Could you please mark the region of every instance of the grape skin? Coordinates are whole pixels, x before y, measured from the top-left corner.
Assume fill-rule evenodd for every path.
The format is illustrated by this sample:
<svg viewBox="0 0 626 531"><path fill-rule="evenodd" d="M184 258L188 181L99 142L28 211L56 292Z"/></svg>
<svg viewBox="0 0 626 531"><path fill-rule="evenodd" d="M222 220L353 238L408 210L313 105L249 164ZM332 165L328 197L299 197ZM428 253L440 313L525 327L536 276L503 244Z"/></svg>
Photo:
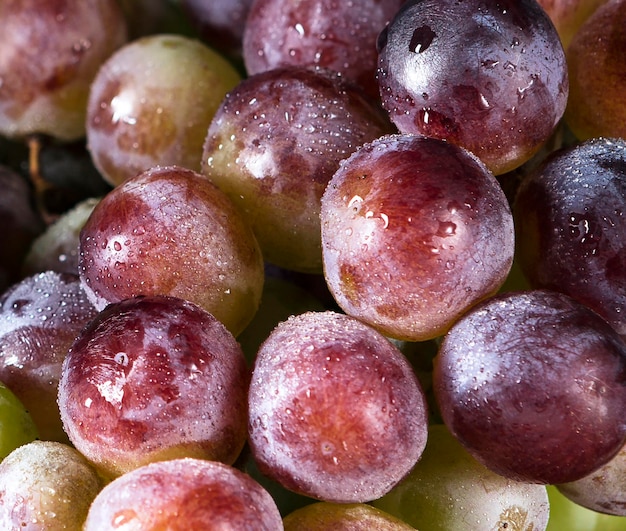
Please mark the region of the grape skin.
<svg viewBox="0 0 626 531"><path fill-rule="evenodd" d="M236 469L220 463L204 460L186 458L150 464L130 472L108 484L96 497L89 511L83 531L106 531L120 527L147 530L166 529L174 531L209 529L235 529L243 531L281 531L283 527L280 514L270 495L253 479Z"/></svg>
<svg viewBox="0 0 626 531"><path fill-rule="evenodd" d="M241 208L254 230L266 260L284 268L311 273L321 273L322 267L319 210L322 193L339 164L360 145L392 131L393 127L379 107L370 103L356 87L346 83L333 72L292 67L284 67L250 76L226 95L208 130L203 151L202 171Z"/></svg>
<svg viewBox="0 0 626 531"><path fill-rule="evenodd" d="M382 103L400 132L419 134L448 140L473 152L497 175L513 170L531 158L549 138L564 113L568 95L568 74L564 51L555 29L547 15L534 0L473 1L441 0L412 0L406 2L379 39L378 77Z"/></svg>
<svg viewBox="0 0 626 531"><path fill-rule="evenodd" d="M89 151L95 164L106 181L115 186L120 184L126 179L154 166L178 165L199 172L203 143L207 129L224 95L240 81L240 75L226 59L199 41L179 35L166 34L149 36L129 42L108 59L100 68L91 86L87 108L86 132Z"/></svg>
<svg viewBox="0 0 626 531"><path fill-rule="evenodd" d="M85 291L99 311L109 303L138 295L171 295L194 302L213 314L236 336L242 331L257 311L263 287L264 267L261 251L252 230L226 195L201 174L179 167L156 167L127 180L107 194L95 207L80 234L79 274Z"/></svg>
<svg viewBox="0 0 626 531"><path fill-rule="evenodd" d="M413 341L432 339L444 333L455 320L474 304L498 290L510 270L514 251L513 218L506 198L494 177L478 159L462 148L440 140L408 135L391 135L362 146L342 164L331 180L322 198L321 218L324 271L328 285L339 305L347 314L357 317L391 337Z"/></svg>
<svg viewBox="0 0 626 531"><path fill-rule="evenodd" d="M87 515L90 505L103 486L103 482L95 470L77 450L63 443L47 441L34 441L17 448L0 463L0 528L7 530L57 531L81 529Z"/></svg>
<svg viewBox="0 0 626 531"><path fill-rule="evenodd" d="M72 443L107 477L114 477L150 462L178 457L195 457L233 463L241 451L246 439L246 396L249 374L241 348L231 334L210 314L190 302L175 298L154 296L133 298L108 306L78 336L65 359L59 385L58 403L65 429Z"/></svg>
<svg viewBox="0 0 626 531"><path fill-rule="evenodd" d="M34 134L45 134L64 141L76 140L84 136L86 107L90 85L101 64L127 40L127 25L117 0L86 0L78 2L71 0L39 1L21 0L0 2L0 133L10 138L21 138Z"/></svg>
<svg viewBox="0 0 626 531"><path fill-rule="evenodd" d="M419 458L426 442L427 408L423 391L412 369L399 350L383 336L357 320L332 311L303 313L279 324L261 346L254 365L248 400L249 414L248 428L250 448L260 471L292 491L321 500L340 503L370 501L385 493L406 474Z"/></svg>
<svg viewBox="0 0 626 531"><path fill-rule="evenodd" d="M435 361L433 378L435 394L444 423L478 461L501 475L519 481L550 484L574 481L588 475L612 458L624 444L626 433L623 412L626 405L626 345L615 331L594 312L566 295L554 291L534 290L499 295L477 306L462 317L445 336Z"/></svg>
<svg viewBox="0 0 626 531"><path fill-rule="evenodd" d="M626 337L626 140L597 138L555 152L539 167L525 178L518 190L513 207L517 234L519 262L532 287L552 289L565 293L592 308L607 320L622 336Z"/></svg>

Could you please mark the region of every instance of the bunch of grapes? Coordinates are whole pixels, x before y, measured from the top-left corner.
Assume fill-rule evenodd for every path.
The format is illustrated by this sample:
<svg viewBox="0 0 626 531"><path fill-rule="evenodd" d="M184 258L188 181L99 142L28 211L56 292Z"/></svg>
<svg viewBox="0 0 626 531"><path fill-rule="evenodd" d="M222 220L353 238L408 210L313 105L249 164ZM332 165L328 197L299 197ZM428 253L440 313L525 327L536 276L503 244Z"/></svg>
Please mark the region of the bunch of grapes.
<svg viewBox="0 0 626 531"><path fill-rule="evenodd" d="M626 77L626 0L83 0L4 0L0 7L0 218L5 225L0 242L0 528L36 530L187 529L288 530L626 530Z"/></svg>

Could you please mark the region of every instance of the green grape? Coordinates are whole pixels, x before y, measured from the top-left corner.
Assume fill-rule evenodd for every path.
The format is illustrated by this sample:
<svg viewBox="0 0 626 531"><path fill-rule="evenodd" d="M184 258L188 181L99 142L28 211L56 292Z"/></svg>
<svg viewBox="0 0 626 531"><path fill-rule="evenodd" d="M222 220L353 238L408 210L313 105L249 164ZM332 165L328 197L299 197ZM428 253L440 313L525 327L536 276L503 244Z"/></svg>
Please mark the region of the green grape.
<svg viewBox="0 0 626 531"><path fill-rule="evenodd" d="M482 529L506 529L510 531L543 530L547 524L549 513L549 505L545 486L515 482L491 472L473 458L442 424L430 426L427 445L422 457L408 476L386 495L373 502L374 506L399 518L421 531L474 531Z"/></svg>
<svg viewBox="0 0 626 531"><path fill-rule="evenodd" d="M573 502L563 495L559 491L555 486L548 486L547 489L550 505L550 517L546 531L626 531L626 517L615 516L601 513L588 509Z"/></svg>
<svg viewBox="0 0 626 531"><path fill-rule="evenodd" d="M10 389L0 382L0 459L3 459L15 449L38 438L39 434L34 422L31 416L22 403Z"/></svg>

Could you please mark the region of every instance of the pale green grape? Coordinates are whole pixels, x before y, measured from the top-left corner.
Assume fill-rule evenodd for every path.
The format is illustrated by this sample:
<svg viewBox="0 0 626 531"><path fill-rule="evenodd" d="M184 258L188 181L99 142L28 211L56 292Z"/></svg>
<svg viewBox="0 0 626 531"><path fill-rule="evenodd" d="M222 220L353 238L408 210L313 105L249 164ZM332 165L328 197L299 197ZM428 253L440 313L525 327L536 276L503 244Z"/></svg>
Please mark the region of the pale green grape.
<svg viewBox="0 0 626 531"><path fill-rule="evenodd" d="M38 438L38 431L31 416L22 403L8 387L0 383L0 459L4 459L8 454L21 445L28 443Z"/></svg>
<svg viewBox="0 0 626 531"><path fill-rule="evenodd" d="M469 531L498 529L540 531L546 529L549 513L549 505L545 485L517 483L491 472L467 453L460 444L443 425L431 425L429 432L427 446L420 460L408 476L386 495L373 502L374 506L403 520L421 531Z"/></svg>

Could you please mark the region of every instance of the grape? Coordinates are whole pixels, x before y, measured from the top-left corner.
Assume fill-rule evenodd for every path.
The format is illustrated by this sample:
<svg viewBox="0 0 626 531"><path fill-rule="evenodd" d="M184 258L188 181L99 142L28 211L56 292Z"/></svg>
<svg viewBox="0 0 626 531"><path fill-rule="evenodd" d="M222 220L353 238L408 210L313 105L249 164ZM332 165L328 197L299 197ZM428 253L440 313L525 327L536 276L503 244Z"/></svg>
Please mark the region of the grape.
<svg viewBox="0 0 626 531"><path fill-rule="evenodd" d="M64 213L42 233L34 240L23 262L22 272L26 277L40 272L53 271L78 275L79 249L79 234L91 213L100 199L96 198L89 198L84 200Z"/></svg>
<svg viewBox="0 0 626 531"><path fill-rule="evenodd" d="M420 134L448 140L473 152L497 175L510 171L530 159L550 137L565 110L568 94L568 74L564 51L555 28L547 15L534 0L469 1L445 0L410 0L405 4L379 38L379 81L382 103L400 132Z"/></svg>
<svg viewBox="0 0 626 531"><path fill-rule="evenodd" d="M14 283L21 279L21 271L22 263L32 243L45 229L44 221L35 207L31 189L23 178L18 173L7 167L0 164L0 188L2 192L0 196L0 223L3 228L0 238L0 293Z"/></svg>
<svg viewBox="0 0 626 531"><path fill-rule="evenodd" d="M24 405L19 399L4 383L0 383L0 462L15 449L36 439L40 436L31 414L25 409Z"/></svg>
<svg viewBox="0 0 626 531"><path fill-rule="evenodd" d="M497 181L481 162L464 149L441 140L408 135L396 135L382 138L361 147L343 163L331 180L322 198L321 218L324 271L329 287L340 307L348 314L363 320L391 337L414 341L430 339L440 335L471 306L496 291L504 281L511 266L514 251L513 218L507 201Z"/></svg>
<svg viewBox="0 0 626 531"><path fill-rule="evenodd" d="M87 515L90 504L99 492L103 485L95 470L79 452L67 445L61 443L48 441L33 441L16 449L4 459L0 465L0 528L8 530L45 531L81 530Z"/></svg>
<svg viewBox="0 0 626 531"><path fill-rule="evenodd" d="M376 80L377 59L376 40L379 33L397 12L405 0L360 0L339 2L335 0L303 0L296 2L286 2L282 0L257 0L252 2L243 33L243 56L246 69L249 75L287 65L316 66L336 71L346 78L358 84L370 95L378 97L378 88Z"/></svg>
<svg viewBox="0 0 626 531"><path fill-rule="evenodd" d="M304 507L289 514L283 520L285 531L326 531L330 529L337 531L411 531L413 527L378 509L366 504L335 504L327 502L317 502Z"/></svg>
<svg viewBox="0 0 626 531"><path fill-rule="evenodd" d="M234 529L244 531L279 531L283 529L281 517L271 497L258 483L245 474L224 464L203 460L187 458L150 464L130 472L108 484L93 501L83 531L106 531L119 528L148 530L167 529L173 531L211 529Z"/></svg>
<svg viewBox="0 0 626 531"><path fill-rule="evenodd" d="M622 531L626 530L626 518L597 512L586 508L573 502L566 497L554 486L547 486L550 504L550 518L548 524L547 531Z"/></svg>
<svg viewBox="0 0 626 531"><path fill-rule="evenodd" d="M622 139L609 139L597 138L556 151L539 167L528 175L519 188L514 207L520 264L531 285L540 288L548 288L566 293L592 308L601 315L621 334L626 337L626 141Z"/></svg>
<svg viewBox="0 0 626 531"><path fill-rule="evenodd" d="M598 512L620 516L626 516L626 492L624 492L624 479L626 475L626 446L621 448L618 454L604 465L589 475L575 481L558 485L559 492L574 502L585 507Z"/></svg>
<svg viewBox="0 0 626 531"><path fill-rule="evenodd" d="M217 108L227 91L233 88L240 80L239 74L227 60L199 41L179 35L166 34L149 36L127 43L102 65L91 87L87 108L87 141L94 163L107 181L117 186L127 178L157 165L178 165L199 172L203 143L207 129Z"/></svg>
<svg viewBox="0 0 626 531"><path fill-rule="evenodd" d="M565 49L567 49L573 37L580 27L595 10L608 0L538 0L538 2L543 8L549 16L558 32Z"/></svg>
<svg viewBox="0 0 626 531"><path fill-rule="evenodd" d="M108 306L78 335L65 360L59 385L58 402L64 426L72 443L92 462L105 477L115 477L150 462L178 457L196 457L234 463L246 440L246 395L249 373L240 347L232 335L212 315L190 302L171 297L154 296L132 298Z"/></svg>
<svg viewBox="0 0 626 531"><path fill-rule="evenodd" d="M72 342L85 325L93 319L97 312L82 289L77 275L47 271L26 278L9 288L0 298L0 380L12 390L29 411L43 439L67 442L67 437L63 429L57 404L57 390L63 361Z"/></svg>
<svg viewBox="0 0 626 531"><path fill-rule="evenodd" d="M240 59L242 57L243 35L247 17L253 0L180 0L183 11L191 23L198 31L203 40L211 46L227 56Z"/></svg>
<svg viewBox="0 0 626 531"><path fill-rule="evenodd" d="M507 530L542 530L546 528L549 514L548 498L545 486L514 482L491 471L474 459L443 425L430 425L427 445L422 457L408 476L386 495L373 502L374 506L396 516L421 531L472 531L480 529Z"/></svg>
<svg viewBox="0 0 626 531"><path fill-rule="evenodd" d="M359 145L392 131L392 126L380 108L367 101L361 92L330 72L292 67L274 69L249 77L227 95L209 128L203 151L203 172L241 208L252 225L266 260L285 268L306 272L320 273L322 269L319 210L320 200L326 186L342 160L352 153Z"/></svg>
<svg viewBox="0 0 626 531"><path fill-rule="evenodd" d="M626 440L626 425L622 419L626 403L626 345L612 328L594 312L566 295L554 291L534 290L525 292L512 292L491 298L462 316L445 336L435 361L433 378L435 394L445 424L475 458L494 471L514 480L550 484L574 481L592 473L616 454Z"/></svg>
<svg viewBox="0 0 626 531"><path fill-rule="evenodd" d="M578 139L585 140L596 137L626 137L626 111L623 104L623 96L626 90L626 82L623 75L626 68L626 55L622 52L626 46L626 0L609 0L595 10L575 34L567 51L570 82L570 91L565 120Z"/></svg>
<svg viewBox="0 0 626 531"><path fill-rule="evenodd" d="M180 167L157 167L129 179L114 189L97 204L80 234L79 274L87 293L100 311L108 304L138 295L171 295L194 302L209 311L235 335L239 334L251 320L257 310L262 292L264 273L263 258L254 234L232 202L204 176Z"/></svg>
<svg viewBox="0 0 626 531"><path fill-rule="evenodd" d="M306 313L292 317L278 325L258 350L249 391L249 442L252 453L260 471L294 492L324 501L347 503L370 501L384 494L406 474L419 458L426 442L427 409L422 389L410 366L399 350L384 337L363 323L339 313L328 311Z"/></svg>
<svg viewBox="0 0 626 531"><path fill-rule="evenodd" d="M75 140L85 135L85 114L89 87L99 67L127 38L127 28L123 14L116 0L87 0L79 2L62 0L52 2L25 0L0 2L0 134L13 138L21 138L34 134L45 134L64 141Z"/></svg>

